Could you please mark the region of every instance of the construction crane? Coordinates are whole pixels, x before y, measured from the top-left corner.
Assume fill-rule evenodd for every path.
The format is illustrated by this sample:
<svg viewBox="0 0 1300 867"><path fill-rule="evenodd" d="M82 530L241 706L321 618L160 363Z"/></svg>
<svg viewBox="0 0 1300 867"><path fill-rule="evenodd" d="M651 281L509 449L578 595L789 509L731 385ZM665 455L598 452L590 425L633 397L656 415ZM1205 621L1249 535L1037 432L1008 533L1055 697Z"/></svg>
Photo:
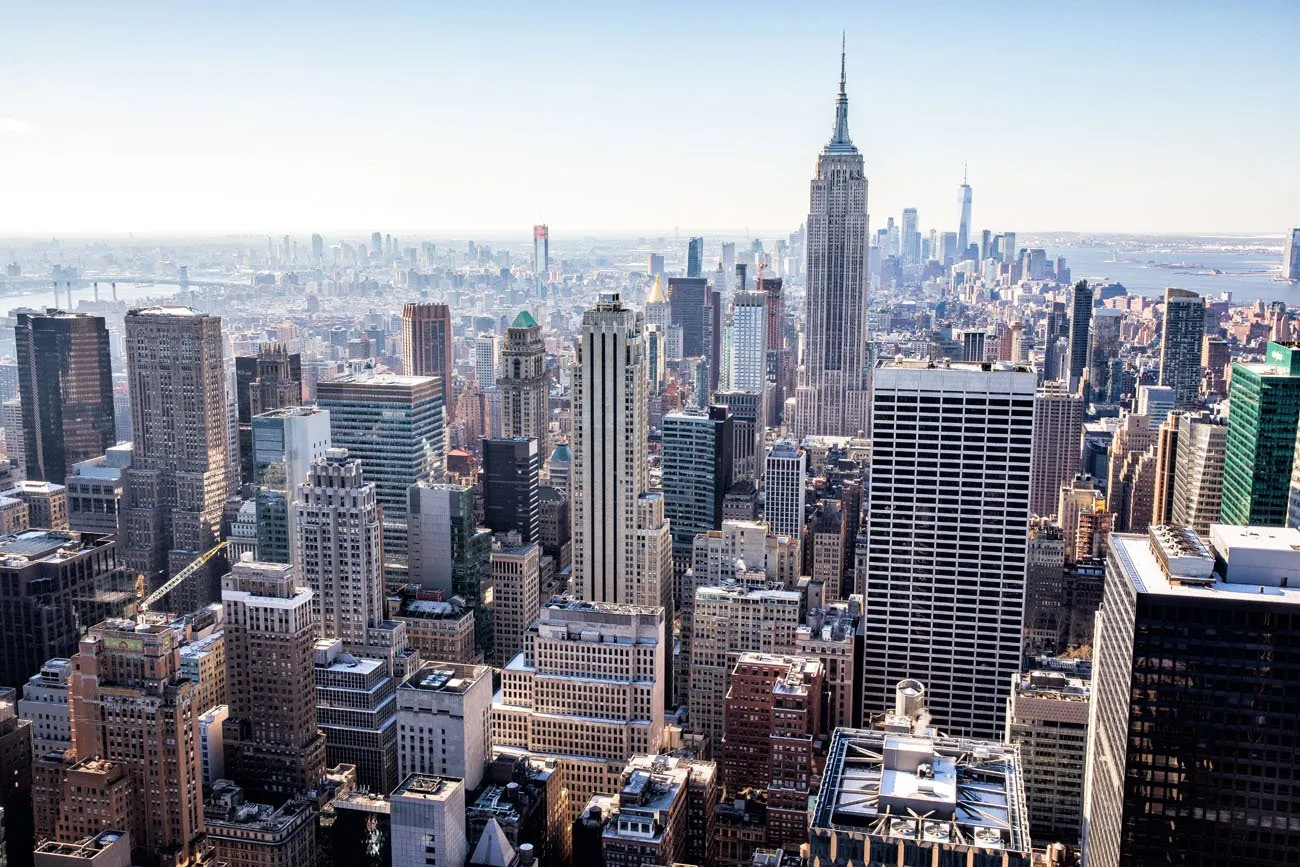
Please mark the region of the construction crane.
<svg viewBox="0 0 1300 867"><path fill-rule="evenodd" d="M202 554L145 598L139 605L139 611L143 613L190 577L195 574L213 558L228 546L229 541L222 541L209 550Z"/></svg>

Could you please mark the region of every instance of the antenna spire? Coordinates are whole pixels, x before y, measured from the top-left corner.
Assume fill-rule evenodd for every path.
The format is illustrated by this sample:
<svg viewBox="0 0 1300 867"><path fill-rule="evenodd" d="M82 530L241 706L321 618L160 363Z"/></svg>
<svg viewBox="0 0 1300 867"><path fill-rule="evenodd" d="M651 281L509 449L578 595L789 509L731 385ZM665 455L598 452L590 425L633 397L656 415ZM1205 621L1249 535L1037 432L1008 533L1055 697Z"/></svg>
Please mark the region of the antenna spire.
<svg viewBox="0 0 1300 867"><path fill-rule="evenodd" d="M842 30L841 63L841 74L836 102L836 120L833 136L827 147L828 151L849 152L855 150L848 131L847 114L848 99L846 91L846 34Z"/></svg>
<svg viewBox="0 0 1300 867"><path fill-rule="evenodd" d="M841 72L840 83L840 94L845 94L846 86L846 31L842 30Z"/></svg>
<svg viewBox="0 0 1300 867"><path fill-rule="evenodd" d="M967 185L967 162L963 160L963 186Z"/></svg>

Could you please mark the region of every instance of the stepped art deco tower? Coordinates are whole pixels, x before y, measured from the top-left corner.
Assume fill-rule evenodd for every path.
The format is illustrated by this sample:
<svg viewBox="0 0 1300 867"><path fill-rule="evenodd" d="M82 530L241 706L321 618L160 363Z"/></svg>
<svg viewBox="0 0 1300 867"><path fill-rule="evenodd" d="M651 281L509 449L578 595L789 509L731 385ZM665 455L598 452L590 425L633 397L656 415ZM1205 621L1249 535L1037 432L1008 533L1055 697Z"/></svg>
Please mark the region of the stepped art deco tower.
<svg viewBox="0 0 1300 867"><path fill-rule="evenodd" d="M868 186L862 155L849 136L847 116L848 106L842 53L840 88L836 102L836 118L833 136L818 158L816 175L810 186L810 211L807 222L807 348L796 394L796 432L799 437L812 434L853 435L867 427L869 383L866 320L868 277Z"/></svg>

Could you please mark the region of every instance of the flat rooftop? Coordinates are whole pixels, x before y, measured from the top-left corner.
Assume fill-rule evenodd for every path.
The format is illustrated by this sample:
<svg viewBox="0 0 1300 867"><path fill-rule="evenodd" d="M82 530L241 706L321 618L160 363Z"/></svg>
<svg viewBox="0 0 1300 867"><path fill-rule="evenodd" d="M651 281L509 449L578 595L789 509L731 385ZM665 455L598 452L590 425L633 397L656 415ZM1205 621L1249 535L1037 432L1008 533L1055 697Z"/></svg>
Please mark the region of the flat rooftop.
<svg viewBox="0 0 1300 867"><path fill-rule="evenodd" d="M1028 813L1021 799L1017 748L994 741L840 728L833 735L822 786L812 811L812 835L844 833L883 840L908 840L931 845L955 844L1014 853L1029 853Z"/></svg>
<svg viewBox="0 0 1300 867"><path fill-rule="evenodd" d="M390 797L391 800L415 798L432 801L446 801L457 788L463 787L463 782L460 778L444 777L435 775L414 773L407 776Z"/></svg>
<svg viewBox="0 0 1300 867"><path fill-rule="evenodd" d="M485 673L490 674L490 669L482 671L474 666L435 662L427 664L401 684L401 688L433 692L463 694L479 680Z"/></svg>
<svg viewBox="0 0 1300 867"><path fill-rule="evenodd" d="M321 381L317 386L350 384L367 385L379 385L409 387L416 387L434 381L436 377L425 376L405 375L382 371L367 371L363 372L338 374Z"/></svg>
<svg viewBox="0 0 1300 867"><path fill-rule="evenodd" d="M1217 598L1225 601L1281 603L1300 606L1300 586L1283 586L1225 581L1223 574L1215 573L1206 581L1187 582L1171 579L1153 551L1149 536L1144 534L1111 534L1111 551L1123 567L1129 579L1140 593L1187 598ZM1239 556L1249 548L1243 546L1232 551ZM1265 528L1239 528L1249 530L1262 530Z"/></svg>
<svg viewBox="0 0 1300 867"><path fill-rule="evenodd" d="M83 534L73 531L30 529L6 536L0 536L0 563L7 565L19 565L23 562L37 561L52 558L58 559L71 556L101 547L107 541L111 541L112 537L95 537L95 541L83 541Z"/></svg>

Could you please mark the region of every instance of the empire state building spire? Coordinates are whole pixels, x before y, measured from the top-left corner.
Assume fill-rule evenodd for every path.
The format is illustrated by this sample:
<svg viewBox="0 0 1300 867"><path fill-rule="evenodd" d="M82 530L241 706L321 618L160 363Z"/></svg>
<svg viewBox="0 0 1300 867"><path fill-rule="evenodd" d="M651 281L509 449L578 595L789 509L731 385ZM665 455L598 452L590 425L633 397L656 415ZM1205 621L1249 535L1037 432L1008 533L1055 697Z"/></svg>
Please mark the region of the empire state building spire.
<svg viewBox="0 0 1300 867"><path fill-rule="evenodd" d="M836 119L833 137L825 149L829 152L852 152L856 151L849 134L848 127L848 99L846 91L846 68L845 64L846 54L844 37L842 33L841 72L840 83L836 103Z"/></svg>

